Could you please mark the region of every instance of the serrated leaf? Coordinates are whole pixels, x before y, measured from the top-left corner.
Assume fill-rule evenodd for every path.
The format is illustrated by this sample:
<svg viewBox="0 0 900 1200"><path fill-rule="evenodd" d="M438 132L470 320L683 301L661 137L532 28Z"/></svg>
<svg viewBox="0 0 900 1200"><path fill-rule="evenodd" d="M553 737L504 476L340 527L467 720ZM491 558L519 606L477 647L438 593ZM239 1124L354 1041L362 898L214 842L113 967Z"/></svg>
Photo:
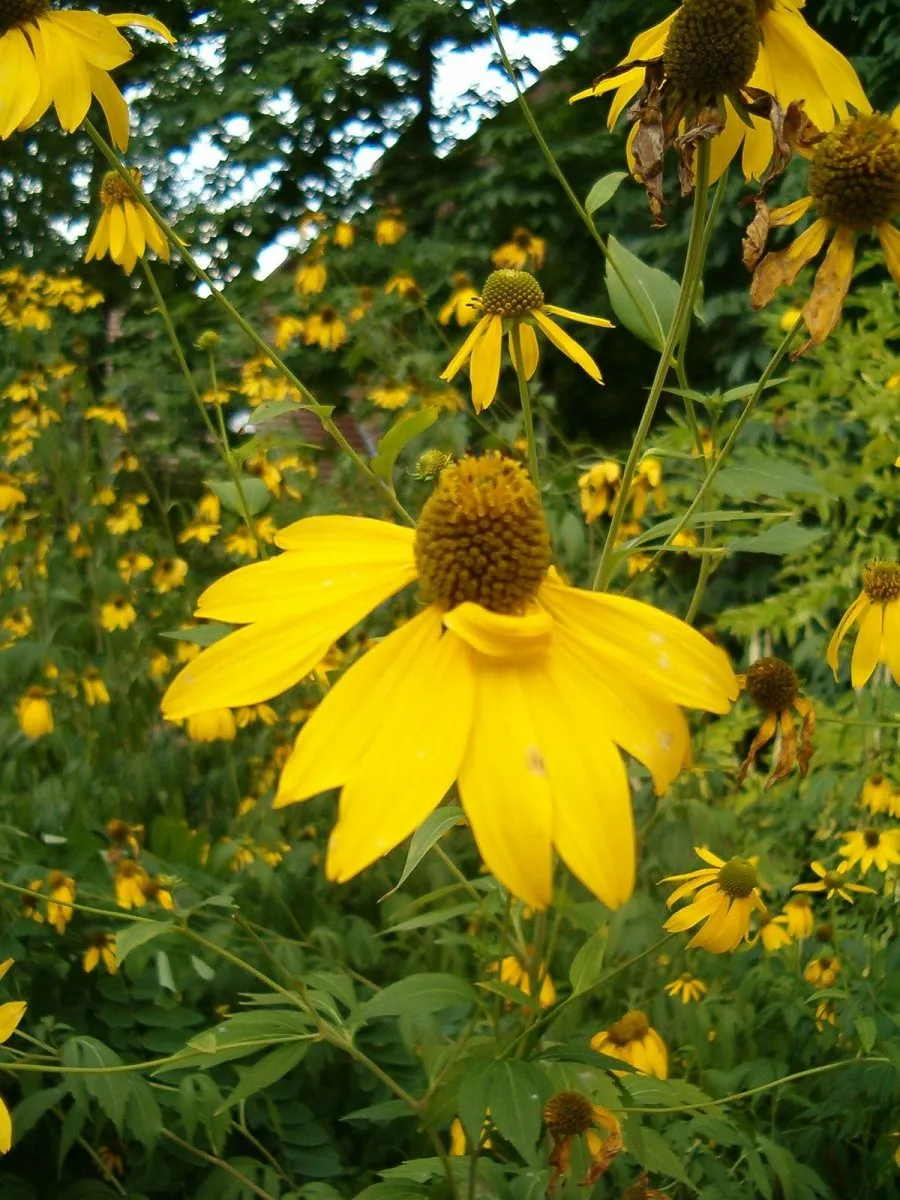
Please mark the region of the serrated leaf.
<svg viewBox="0 0 900 1200"><path fill-rule="evenodd" d="M235 627L221 622L211 621L200 626L190 629L175 630L163 632L159 636L171 640L187 642L206 647L220 640L229 633L233 632Z"/></svg>
<svg viewBox="0 0 900 1200"><path fill-rule="evenodd" d="M388 1100L359 1109L344 1115L339 1119L345 1122L362 1124L371 1123L390 1122L403 1117L415 1117L416 1113L402 1100Z"/></svg>
<svg viewBox="0 0 900 1200"><path fill-rule="evenodd" d="M722 469L712 485L716 490L740 501L751 501L762 495L779 499L795 495L817 495L826 497L830 495L829 490L806 472L792 463L781 460L757 457L739 464L730 464Z"/></svg>
<svg viewBox="0 0 900 1200"><path fill-rule="evenodd" d="M437 418L439 410L435 407L428 406L416 412L401 415L381 438L376 455L371 462L372 469L377 476L392 485L394 466L399 455L409 442L429 428Z"/></svg>
<svg viewBox="0 0 900 1200"><path fill-rule="evenodd" d="M115 942L117 964L121 965L133 950L171 931L174 927L174 920L165 921L149 921L131 922L117 932Z"/></svg>
<svg viewBox="0 0 900 1200"><path fill-rule="evenodd" d="M61 1049L60 1058L64 1076L69 1089L76 1098L88 1096L95 1101L121 1135L126 1106L130 1093L130 1081L127 1074L109 1073L109 1068L123 1065L120 1056L97 1039L85 1036L77 1036L67 1040ZM77 1073L70 1073L65 1068L81 1068Z"/></svg>
<svg viewBox="0 0 900 1200"><path fill-rule="evenodd" d="M280 1046L265 1055L256 1063L248 1067L238 1069L240 1082L226 1098L218 1111L220 1112L261 1091L281 1078L296 1066L308 1051L309 1043L303 1042Z"/></svg>
<svg viewBox="0 0 900 1200"><path fill-rule="evenodd" d="M55 1087L43 1089L23 1099L12 1112L13 1132L13 1142L17 1145L48 1111L56 1105L69 1091L67 1084L61 1084Z"/></svg>
<svg viewBox="0 0 900 1200"><path fill-rule="evenodd" d="M241 486L249 515L254 516L263 511L272 500L272 494L262 480L249 476L241 479ZM207 480L206 485L219 499L224 507L240 517L244 518L244 511L237 487L233 481L215 481Z"/></svg>
<svg viewBox="0 0 900 1200"><path fill-rule="evenodd" d="M490 1063L487 1074L487 1102L492 1122L503 1137L513 1145L529 1165L535 1165L537 1160L536 1147L541 1128L543 1103L546 1098L546 1081L540 1069L531 1063L511 1059Z"/></svg>
<svg viewBox="0 0 900 1200"><path fill-rule="evenodd" d="M855 1024L861 1047L865 1053L869 1053L874 1046L877 1038L877 1023L873 1017L865 1015L856 1017Z"/></svg>
<svg viewBox="0 0 900 1200"><path fill-rule="evenodd" d="M466 981L454 975L435 973L424 973L410 976L386 987L361 1006L357 1017L364 1022L383 1017L436 1012L444 1008L465 1004L471 1005L479 1002L475 989Z"/></svg>
<svg viewBox="0 0 900 1200"><path fill-rule="evenodd" d="M160 1135L162 1127L162 1119L158 1103L152 1089L145 1079L136 1075L130 1078L131 1088L126 1110L127 1127L148 1151L153 1150Z"/></svg>
<svg viewBox="0 0 900 1200"><path fill-rule="evenodd" d="M309 412L324 418L330 418L334 411L334 406L318 406L303 404L290 400L264 401L253 410L247 423L250 427L255 428L282 416L294 413Z"/></svg>
<svg viewBox="0 0 900 1200"><path fill-rule="evenodd" d="M456 824L463 815L462 809L457 806L446 806L437 809L417 828L411 839L405 864L397 885L380 898L384 900L398 890L433 846L438 842L445 832Z"/></svg>
<svg viewBox="0 0 900 1200"><path fill-rule="evenodd" d="M612 199L621 184L628 176L628 171L614 171L605 175L595 182L589 192L585 202L585 208L588 214L592 214Z"/></svg>
<svg viewBox="0 0 900 1200"><path fill-rule="evenodd" d="M608 938L608 931L604 928L597 931L581 946L573 959L570 967L569 976L574 996L588 989L598 982L602 976L605 950Z"/></svg>
<svg viewBox="0 0 900 1200"><path fill-rule="evenodd" d="M639 1140L635 1140L634 1146L629 1145L629 1149L640 1164L648 1170L677 1180L695 1192L697 1189L686 1173L682 1161L656 1130L642 1126Z"/></svg>
<svg viewBox="0 0 900 1200"><path fill-rule="evenodd" d="M821 527L803 527L795 521L784 521L775 524L757 535L736 539L729 543L730 549L744 553L769 554L779 556L807 549L827 535L827 530Z"/></svg>
<svg viewBox="0 0 900 1200"><path fill-rule="evenodd" d="M678 282L667 274L646 264L617 241L612 235L607 238L607 259L605 279L612 307L619 323L640 339L658 351L662 349L675 312L680 289ZM625 278L640 304L639 309L627 292L616 268Z"/></svg>

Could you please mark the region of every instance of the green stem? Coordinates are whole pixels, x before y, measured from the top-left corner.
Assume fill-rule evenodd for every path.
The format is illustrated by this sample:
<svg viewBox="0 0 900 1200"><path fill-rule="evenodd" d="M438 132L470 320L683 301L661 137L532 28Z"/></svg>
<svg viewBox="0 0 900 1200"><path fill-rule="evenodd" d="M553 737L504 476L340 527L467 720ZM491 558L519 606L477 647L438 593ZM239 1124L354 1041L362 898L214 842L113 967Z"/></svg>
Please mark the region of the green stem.
<svg viewBox="0 0 900 1200"><path fill-rule="evenodd" d="M132 195L147 211L196 277L208 287L212 298L257 348L304 398L306 404L319 420L324 430L378 490L405 523L415 525L414 521L387 484L376 475L365 461L353 448L312 393L287 366L276 352L231 303L177 235L172 227L145 195L117 154L99 133L87 117L83 123L86 132L103 156L123 181Z"/></svg>
<svg viewBox="0 0 900 1200"><path fill-rule="evenodd" d="M681 340L685 325L690 319L697 282L702 276L703 232L707 206L709 170L709 144L702 140L698 148L697 173L693 212L684 268L677 303L636 435L623 471L619 503L615 505L593 584L594 590L605 590L614 570L613 553L633 480L672 363L675 350Z"/></svg>
<svg viewBox="0 0 900 1200"><path fill-rule="evenodd" d="M233 1177L244 1187L262 1200L278 1200L273 1195L260 1187L240 1171L224 1160L202 1150L163 1127L160 1134L165 1137L183 1149L220 1169Z"/></svg>
<svg viewBox="0 0 900 1200"><path fill-rule="evenodd" d="M523 415L528 450L529 468L533 484L540 495L541 484L534 427L533 414L523 356L520 325L517 319L513 319L511 331L513 348L513 357Z"/></svg>

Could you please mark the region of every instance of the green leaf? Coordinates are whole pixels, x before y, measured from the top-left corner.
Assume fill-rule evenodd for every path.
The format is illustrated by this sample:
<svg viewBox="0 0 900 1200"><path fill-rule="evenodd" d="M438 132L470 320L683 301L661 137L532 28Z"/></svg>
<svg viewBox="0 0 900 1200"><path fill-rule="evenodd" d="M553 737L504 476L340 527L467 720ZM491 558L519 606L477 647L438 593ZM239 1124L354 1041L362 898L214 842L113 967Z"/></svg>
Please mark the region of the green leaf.
<svg viewBox="0 0 900 1200"><path fill-rule="evenodd" d="M358 1015L361 1020L367 1021L382 1017L429 1013L461 1004L479 1004L477 992L468 982L454 975L434 973L424 973L409 976L383 989L360 1007Z"/></svg>
<svg viewBox="0 0 900 1200"><path fill-rule="evenodd" d="M457 806L443 806L432 812L413 834L408 851L406 862L397 884L381 898L382 900L393 894L399 889L432 847L438 842L445 832L456 824L463 815L463 810Z"/></svg>
<svg viewBox="0 0 900 1200"><path fill-rule="evenodd" d="M858 1037L862 1048L865 1053L869 1053L874 1046L877 1038L877 1024L874 1018L870 1016L863 1015L856 1018L855 1025Z"/></svg>
<svg viewBox="0 0 900 1200"><path fill-rule="evenodd" d="M130 1077L130 1092L126 1112L127 1127L148 1151L153 1150L160 1135L162 1127L162 1119L158 1103L151 1087L143 1077L136 1075Z"/></svg>
<svg viewBox="0 0 900 1200"><path fill-rule="evenodd" d="M72 1094L77 1098L87 1096L93 1098L121 1135L124 1116L131 1089L127 1074L108 1074L109 1068L123 1065L118 1054L95 1038L77 1035L64 1043L60 1056L64 1077ZM65 1068L92 1068L90 1073L68 1073Z"/></svg>
<svg viewBox="0 0 900 1200"><path fill-rule="evenodd" d="M776 555L783 555L806 549L824 537L828 531L821 527L805 527L794 521L783 521L773 525L758 535L737 539L729 543L730 549L744 553L754 553Z"/></svg>
<svg viewBox="0 0 900 1200"><path fill-rule="evenodd" d="M429 406L416 412L401 415L380 439L377 452L371 463L372 469L377 476L392 485L394 466L400 453L410 441L428 429L436 421L439 409Z"/></svg>
<svg viewBox="0 0 900 1200"><path fill-rule="evenodd" d="M398 1100L388 1100L359 1109L344 1115L339 1119L345 1122L364 1124L369 1123L390 1122L405 1117L415 1117L416 1115L404 1101Z"/></svg>
<svg viewBox="0 0 900 1200"><path fill-rule="evenodd" d="M786 461L759 456L739 464L731 464L723 468L714 481L713 488L740 501L749 501L761 496L766 496L781 499L794 495L809 495L830 496L829 490L795 464Z"/></svg>
<svg viewBox="0 0 900 1200"><path fill-rule="evenodd" d="M685 1171L681 1160L658 1132L642 1125L639 1137L636 1141L633 1150L629 1142L629 1148L643 1167L652 1172L673 1178L695 1191L697 1190Z"/></svg>
<svg viewBox="0 0 900 1200"><path fill-rule="evenodd" d="M585 202L585 208L588 214L592 214L611 200L621 184L629 176L627 171L614 171L605 175L595 182L589 192Z"/></svg>
<svg viewBox="0 0 900 1200"><path fill-rule="evenodd" d="M310 1043L303 1042L280 1046L263 1056L257 1063L245 1068L237 1068L241 1080L224 1101L219 1111L229 1108L264 1089L281 1078L296 1066L306 1054Z"/></svg>
<svg viewBox="0 0 900 1200"><path fill-rule="evenodd" d="M163 950L157 950L155 958L156 962L157 976L160 986L167 990L175 993L179 990L174 979L168 954Z"/></svg>
<svg viewBox="0 0 900 1200"><path fill-rule="evenodd" d="M447 922L459 916L467 915L479 908L479 903L475 901L469 901L461 904L428 912L387 927L380 932L380 936L413 930Z"/></svg>
<svg viewBox="0 0 900 1200"><path fill-rule="evenodd" d="M419 1200L426 1195L426 1188L408 1180L378 1182L367 1187L356 1195L355 1200Z"/></svg>
<svg viewBox="0 0 900 1200"><path fill-rule="evenodd" d="M608 938L608 931L603 928L593 934L580 948L571 963L569 974L573 995L577 995L593 986L601 979L605 950Z"/></svg>
<svg viewBox="0 0 900 1200"><path fill-rule="evenodd" d="M613 310L620 323L634 335L658 351L662 349L674 315L680 289L677 281L660 270L650 267L620 244L612 235L607 241L608 256L605 280ZM640 304L640 309L628 294L617 272L616 266L625 278Z"/></svg>
<svg viewBox="0 0 900 1200"><path fill-rule="evenodd" d="M513 1145L529 1165L537 1163L536 1145L541 1129L543 1103L546 1098L546 1080L539 1068L531 1063L511 1059L490 1063L487 1074L487 1102L492 1122L503 1137Z"/></svg>
<svg viewBox="0 0 900 1200"><path fill-rule="evenodd" d="M221 622L211 621L195 628L162 632L159 636L172 640L188 642L206 647L220 640L229 633L233 632L236 627Z"/></svg>
<svg viewBox="0 0 900 1200"><path fill-rule="evenodd" d="M174 927L174 920L150 921L131 922L117 932L115 941L117 962L120 966L133 950L171 931Z"/></svg>
<svg viewBox="0 0 900 1200"><path fill-rule="evenodd" d="M281 400L279 401L265 401L253 410L248 423L251 427L256 428L279 417L289 414L306 411L311 412L326 419L331 417L334 411L334 406L319 406L299 403L292 400Z"/></svg>
<svg viewBox="0 0 900 1200"><path fill-rule="evenodd" d="M68 1085L62 1084L55 1087L43 1089L25 1098L17 1105L12 1114L13 1128L13 1143L17 1145L48 1111L57 1104L69 1092Z"/></svg>
<svg viewBox="0 0 900 1200"><path fill-rule="evenodd" d="M250 516L254 516L266 509L273 496L262 480L249 476L241 479L241 486ZM225 508L243 518L244 512L236 484L231 481L214 481L206 480L207 485L219 499Z"/></svg>

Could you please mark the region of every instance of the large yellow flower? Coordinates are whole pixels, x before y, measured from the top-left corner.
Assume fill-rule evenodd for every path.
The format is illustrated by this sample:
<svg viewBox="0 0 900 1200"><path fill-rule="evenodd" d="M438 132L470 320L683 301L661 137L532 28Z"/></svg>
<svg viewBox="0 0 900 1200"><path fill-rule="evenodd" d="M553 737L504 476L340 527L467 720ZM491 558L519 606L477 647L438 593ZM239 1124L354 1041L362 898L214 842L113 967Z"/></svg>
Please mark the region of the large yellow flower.
<svg viewBox="0 0 900 1200"><path fill-rule="evenodd" d="M893 223L900 214L900 107L891 118L882 114L859 115L843 122L816 145L813 152L807 183L809 195L771 212L768 219L773 226L793 225L813 208L817 218L787 249L766 255L755 269L750 296L754 309L767 305L782 286L792 284L803 267L831 240L802 313L810 337L798 353L822 343L837 325L853 274L857 238L866 233L877 234L890 275L900 286L900 232Z"/></svg>
<svg viewBox="0 0 900 1200"><path fill-rule="evenodd" d="M536 907L551 900L554 845L573 873L611 907L625 902L633 887L634 839L628 782L618 746L647 766L660 793L681 770L689 748L689 731L679 704L724 713L736 693L736 680L723 652L678 619L639 601L567 587L550 568L550 541L537 494L522 466L495 453L446 467L424 508L417 531L362 517L328 516L302 519L276 535L282 556L234 571L200 597L197 615L247 626L205 650L174 680L163 701L164 715L175 720L212 707L257 704L287 690L312 671L335 641L389 597L417 579L427 605L352 665L306 722L282 774L275 804L282 807L333 788L342 788L338 822L329 841L326 870L332 880L347 880L409 837L456 782L473 832L487 866L512 892Z"/></svg>
<svg viewBox="0 0 900 1200"><path fill-rule="evenodd" d="M651 1027L647 1016L643 1011L634 1010L625 1013L623 1017L595 1035L590 1044L595 1051L629 1064L638 1071L664 1079L668 1076L668 1053L665 1044L657 1031Z"/></svg>
<svg viewBox="0 0 900 1200"><path fill-rule="evenodd" d="M750 920L754 910L766 911L758 890L758 876L754 860L735 857L726 862L704 847L696 847L695 851L710 867L670 877L663 882L676 882L681 885L668 897L667 904L671 908L678 900L698 892L691 902L667 919L663 927L670 932L680 932L701 925L687 946L700 946L714 953L725 953L736 949L749 934Z"/></svg>
<svg viewBox="0 0 900 1200"><path fill-rule="evenodd" d="M805 112L820 130L830 130L838 119L847 118L852 110L867 112L871 109L853 66L833 47L807 25L800 12L806 0L749 0L748 15L758 30L758 50L745 86L770 92L784 109L792 102L803 100ZM732 89L720 86L714 89L724 107L725 128L712 140L710 150L710 179L716 180L742 147L742 169L747 180L761 178L773 156L773 127L762 117L740 114L724 94ZM714 73L717 65L727 76L733 69L734 44L726 40L724 56L714 42L721 27L723 4L692 0L657 25L636 37L623 63L665 57L671 28L681 13L681 24L695 15L689 10L707 8L711 15L710 29L705 30L702 11L693 32L701 41L710 38L711 46L697 45L696 55L706 71ZM610 129L641 87L646 73L641 65L600 80L596 85L573 96L572 101L615 91L608 119ZM733 7L738 14L746 0L735 0Z"/></svg>
<svg viewBox="0 0 900 1200"><path fill-rule="evenodd" d="M169 246L165 235L146 209L135 197L121 176L113 170L105 175L101 187L100 195L103 211L85 256L86 262L108 256L122 267L126 274L131 274L137 262L151 249L166 262L170 256ZM141 184L141 174L132 168L131 174L137 184Z"/></svg>
<svg viewBox="0 0 900 1200"><path fill-rule="evenodd" d="M887 871L889 866L900 864L900 828L882 830L870 827L840 835L845 843L837 852L847 860L849 867L859 864L860 872L865 875L872 865L882 873Z"/></svg>
<svg viewBox="0 0 900 1200"><path fill-rule="evenodd" d="M578 313L545 303L543 291L535 278L524 270L501 269L488 276L477 303L484 313L439 378L450 382L466 362L470 363L473 405L479 413L493 402L498 385L504 332L508 333L510 356L515 363L514 328L518 333L521 343L524 373L529 380L533 377L539 363L539 348L535 328L598 383L602 383L601 373L593 358L551 318L550 314L605 328L612 328L612 323L606 319Z"/></svg>
<svg viewBox="0 0 900 1200"><path fill-rule="evenodd" d="M851 658L851 684L855 689L864 686L880 663L887 665L895 682L900 684L900 563L876 561L863 569L863 590L843 615L827 648L826 660L837 678L839 667L839 652L841 643L853 624L859 620L860 625Z"/></svg>
<svg viewBox="0 0 900 1200"><path fill-rule="evenodd" d="M104 110L113 142L123 151L127 146L129 131L128 107L108 72L133 58L131 48L117 27L141 27L158 33L171 44L175 41L166 27L154 18L132 13L102 15L93 11L52 10L48 0L6 0L0 7L0 140L35 124L53 103L61 126L67 133L75 130L87 115L93 96Z"/></svg>

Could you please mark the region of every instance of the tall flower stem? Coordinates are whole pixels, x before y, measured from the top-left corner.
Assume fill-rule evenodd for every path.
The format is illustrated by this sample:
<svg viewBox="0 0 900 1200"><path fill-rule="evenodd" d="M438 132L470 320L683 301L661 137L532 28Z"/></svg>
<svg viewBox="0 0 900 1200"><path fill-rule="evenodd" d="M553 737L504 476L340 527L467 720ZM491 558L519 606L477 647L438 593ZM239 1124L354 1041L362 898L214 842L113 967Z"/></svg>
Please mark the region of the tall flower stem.
<svg viewBox="0 0 900 1200"><path fill-rule="evenodd" d="M594 590L605 590L614 571L613 554L632 482L646 442L667 377L671 368L676 348L681 341L692 311L697 284L702 274L705 237L705 225L709 185L709 143L701 140L698 149L694 205L684 268L676 306L638 428L622 474L620 500L614 510L593 584Z"/></svg>
<svg viewBox="0 0 900 1200"><path fill-rule="evenodd" d="M331 418L330 410L320 405L313 394L287 366L277 353L232 304L178 236L172 227L145 195L133 178L124 163L89 120L85 119L84 128L99 151L123 181L132 195L146 210L181 256L196 278L206 285L214 302L218 304L256 347L303 397L307 408L314 413L325 431L342 451L369 480L405 523L411 525L416 523L388 485L380 479L351 445Z"/></svg>
<svg viewBox="0 0 900 1200"><path fill-rule="evenodd" d="M523 414L530 472L534 486L540 495L541 484L533 417L528 380L526 375L519 322L513 319L511 332L513 347L513 356Z"/></svg>

